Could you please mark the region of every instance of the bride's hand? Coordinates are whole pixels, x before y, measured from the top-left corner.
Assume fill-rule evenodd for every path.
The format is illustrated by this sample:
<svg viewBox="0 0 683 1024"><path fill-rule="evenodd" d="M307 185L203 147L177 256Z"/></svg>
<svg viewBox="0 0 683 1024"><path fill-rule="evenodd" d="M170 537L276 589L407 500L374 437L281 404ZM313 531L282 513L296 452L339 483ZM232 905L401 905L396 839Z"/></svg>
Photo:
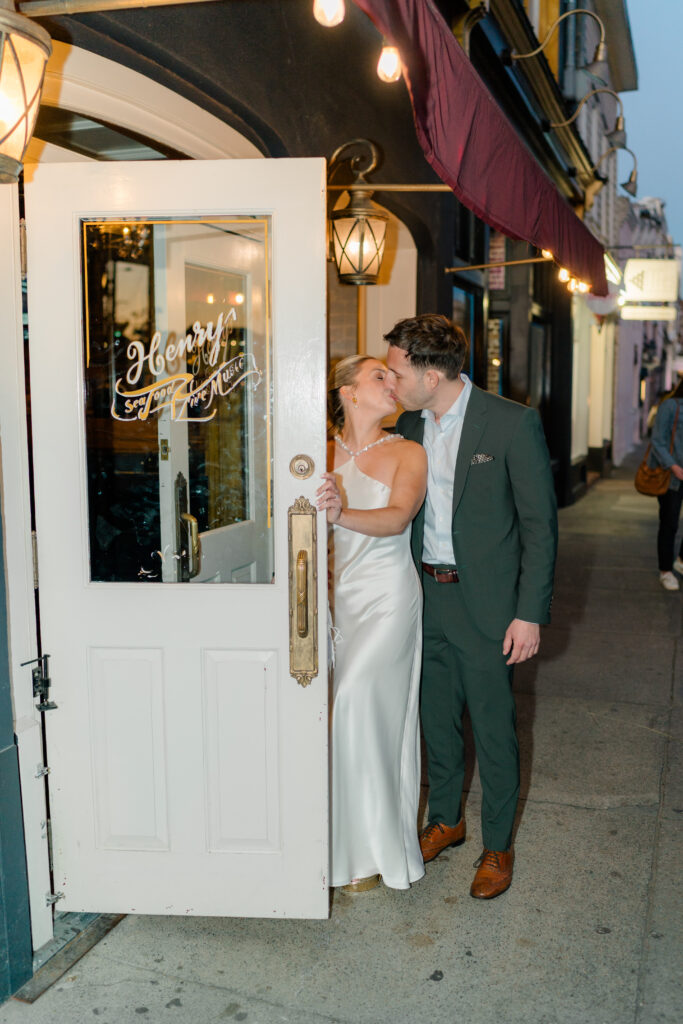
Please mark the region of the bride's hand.
<svg viewBox="0 0 683 1024"><path fill-rule="evenodd" d="M329 473L322 474L323 484L318 489L316 493L318 497L317 506L318 510L327 510L327 523L335 523L339 520L342 510L342 499L333 474Z"/></svg>

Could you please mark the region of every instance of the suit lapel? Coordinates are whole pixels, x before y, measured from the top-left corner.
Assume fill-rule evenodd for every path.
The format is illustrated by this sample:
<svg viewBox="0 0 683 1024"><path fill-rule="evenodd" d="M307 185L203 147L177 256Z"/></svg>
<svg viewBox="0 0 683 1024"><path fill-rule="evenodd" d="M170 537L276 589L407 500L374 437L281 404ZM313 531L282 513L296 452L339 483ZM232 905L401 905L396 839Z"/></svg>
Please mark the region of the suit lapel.
<svg viewBox="0 0 683 1024"><path fill-rule="evenodd" d="M414 560L418 568L421 562L423 542L425 508L424 502L412 523L411 538L411 546ZM422 444L424 433L424 421L420 411L413 413L403 414L407 417L401 424L401 433L408 439Z"/></svg>
<svg viewBox="0 0 683 1024"><path fill-rule="evenodd" d="M473 385L464 419L454 476L452 515L455 516L465 485L471 462L472 457L476 450L485 427L487 418L487 411L485 399L482 391Z"/></svg>
<svg viewBox="0 0 683 1024"><path fill-rule="evenodd" d="M411 414L406 414L406 422L401 424L402 428L401 432L407 439L415 441L422 444L424 433L424 420L421 415L421 410Z"/></svg>

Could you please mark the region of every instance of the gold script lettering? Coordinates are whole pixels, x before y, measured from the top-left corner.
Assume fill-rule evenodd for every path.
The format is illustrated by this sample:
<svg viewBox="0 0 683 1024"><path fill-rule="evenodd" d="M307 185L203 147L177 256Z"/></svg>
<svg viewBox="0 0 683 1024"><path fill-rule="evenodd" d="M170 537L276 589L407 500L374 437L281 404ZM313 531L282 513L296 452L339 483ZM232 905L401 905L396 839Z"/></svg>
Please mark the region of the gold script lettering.
<svg viewBox="0 0 683 1024"><path fill-rule="evenodd" d="M228 396L243 380L251 379L254 390L261 383L262 371L257 367L252 352L237 356L218 365L212 374L198 383L191 373L180 373L171 375L142 388L131 390L123 389L123 378L117 378L111 409L112 417L120 421L147 420L150 414L157 413L169 407L172 420L199 422L212 420L218 410L212 407L216 398ZM188 416L188 410L201 409L205 414ZM123 414L117 412L117 399L123 400Z"/></svg>
<svg viewBox="0 0 683 1024"><path fill-rule="evenodd" d="M237 311L232 306L227 312L221 311L215 324L210 320L204 328L198 320L192 326L192 330L178 340L174 333L168 334L163 352L161 331L156 331L151 337L148 348L139 340L130 341L126 351L129 364L124 376L117 379L110 412L115 419L125 421L145 421L151 415L169 408L172 420L183 421L191 418L193 422L211 420L217 411L213 406L216 399L225 397L245 380L250 379L252 388L258 387L262 376L251 353L244 353L223 361L232 323L237 321ZM157 380L150 384L138 388L145 370ZM190 370L176 365L189 354L194 356ZM213 371L200 379L200 372Z"/></svg>

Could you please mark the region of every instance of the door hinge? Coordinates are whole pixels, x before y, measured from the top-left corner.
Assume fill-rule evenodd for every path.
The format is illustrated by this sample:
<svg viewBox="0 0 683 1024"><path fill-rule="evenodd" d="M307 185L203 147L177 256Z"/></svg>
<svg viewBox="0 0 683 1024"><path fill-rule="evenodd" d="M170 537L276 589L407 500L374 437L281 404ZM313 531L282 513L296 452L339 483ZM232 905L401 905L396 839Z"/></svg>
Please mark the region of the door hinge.
<svg viewBox="0 0 683 1024"><path fill-rule="evenodd" d="M36 771L34 777L38 779L42 778L50 774L51 769L47 766L39 763L36 767Z"/></svg>
<svg viewBox="0 0 683 1024"><path fill-rule="evenodd" d="M57 903L59 900L63 899L65 894L60 891L56 893L46 893L46 906L50 907Z"/></svg>
<svg viewBox="0 0 683 1024"><path fill-rule="evenodd" d="M45 654L38 658L22 663L22 667L33 664L37 667L32 668L33 690L33 696L39 698L39 703L34 706L42 713L47 711L56 709L58 707L54 702L49 700L49 693L51 682L48 663L49 655Z"/></svg>
<svg viewBox="0 0 683 1024"><path fill-rule="evenodd" d="M36 531L32 531L31 535L33 566L33 584L34 590L39 588L38 554L37 543L37 535Z"/></svg>

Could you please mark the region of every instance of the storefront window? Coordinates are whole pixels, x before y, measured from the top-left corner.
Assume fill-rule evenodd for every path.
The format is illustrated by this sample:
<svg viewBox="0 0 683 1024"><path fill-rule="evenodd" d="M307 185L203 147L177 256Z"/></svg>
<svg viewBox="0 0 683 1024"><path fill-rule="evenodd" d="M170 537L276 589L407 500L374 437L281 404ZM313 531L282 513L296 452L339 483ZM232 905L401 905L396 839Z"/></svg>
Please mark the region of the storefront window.
<svg viewBox="0 0 683 1024"><path fill-rule="evenodd" d="M453 287L453 295L452 318L454 323L462 328L469 342L469 363L465 368L470 379L474 379L475 369L475 306L473 294L458 287Z"/></svg>

